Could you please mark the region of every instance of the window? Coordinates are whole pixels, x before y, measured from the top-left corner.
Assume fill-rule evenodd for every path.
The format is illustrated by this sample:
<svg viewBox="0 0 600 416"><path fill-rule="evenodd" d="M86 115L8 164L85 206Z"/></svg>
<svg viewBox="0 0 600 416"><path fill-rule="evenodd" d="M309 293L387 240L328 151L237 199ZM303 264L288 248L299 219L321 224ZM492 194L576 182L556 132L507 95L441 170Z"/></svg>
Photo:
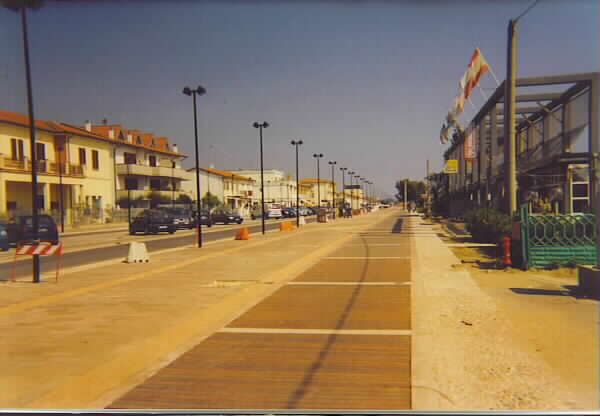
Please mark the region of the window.
<svg viewBox="0 0 600 416"><path fill-rule="evenodd" d="M137 190L138 188L138 182L136 178L126 178L125 181L125 188L128 190Z"/></svg>
<svg viewBox="0 0 600 416"><path fill-rule="evenodd" d="M38 161L41 160L46 160L45 144L43 143L36 143L36 158Z"/></svg>
<svg viewBox="0 0 600 416"><path fill-rule="evenodd" d="M124 158L125 164L136 164L137 162L136 158L136 154L129 153L125 152L124 154Z"/></svg>
<svg viewBox="0 0 600 416"><path fill-rule="evenodd" d="M150 182L150 189L153 190L160 190L161 186L160 185L160 180L158 179L151 179Z"/></svg>
<svg viewBox="0 0 600 416"><path fill-rule="evenodd" d="M149 158L149 165L152 167L156 167L157 165L157 161L156 156L152 155L150 155Z"/></svg>
<svg viewBox="0 0 600 416"><path fill-rule="evenodd" d="M99 152L96 150L92 150L92 167L94 170L98 170L99 168Z"/></svg>
<svg viewBox="0 0 600 416"><path fill-rule="evenodd" d="M11 156L12 160L24 160L24 144L23 140L12 138L11 141Z"/></svg>
<svg viewBox="0 0 600 416"><path fill-rule="evenodd" d="M79 155L79 164L82 165L86 165L86 152L85 148L80 148L78 149Z"/></svg>

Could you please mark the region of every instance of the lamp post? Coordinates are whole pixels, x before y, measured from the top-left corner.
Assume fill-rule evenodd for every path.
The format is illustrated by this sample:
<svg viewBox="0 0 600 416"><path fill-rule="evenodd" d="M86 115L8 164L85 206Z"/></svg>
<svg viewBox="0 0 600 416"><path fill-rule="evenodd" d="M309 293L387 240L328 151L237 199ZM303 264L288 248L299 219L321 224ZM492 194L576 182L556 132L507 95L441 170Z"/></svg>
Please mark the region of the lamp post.
<svg viewBox="0 0 600 416"><path fill-rule="evenodd" d="M353 171L349 171L348 174L349 174L350 182L350 217L353 217L353 207L354 203L353 198L354 198L354 194L352 186L354 186L352 184L353 176L355 172Z"/></svg>
<svg viewBox="0 0 600 416"><path fill-rule="evenodd" d="M63 185L62 168L63 154L64 148L62 144L58 147L59 155L58 165L59 175L59 205L61 221L61 233L64 233L64 202Z"/></svg>
<svg viewBox="0 0 600 416"><path fill-rule="evenodd" d="M348 169L345 167L341 167L340 169L342 172L342 216L345 217L346 217L345 195L345 171Z"/></svg>
<svg viewBox="0 0 600 416"><path fill-rule="evenodd" d="M320 197L320 165L319 163L320 159L324 156L321 152L320 154L313 154L313 157L316 159L317 163L317 195L318 205L316 206L320 207L321 202Z"/></svg>
<svg viewBox="0 0 600 416"><path fill-rule="evenodd" d="M126 181L125 185L127 189L128 203L128 223L129 231L131 234L131 199L130 192L131 188L130 177L130 165L129 161L126 161L127 165L127 174Z"/></svg>
<svg viewBox="0 0 600 416"><path fill-rule="evenodd" d="M300 218L299 209L299 167L298 158L299 146L303 144L303 140L297 140L299 141L292 140L291 145L295 146L296 156L296 214L297 226L299 229L299 216Z"/></svg>
<svg viewBox="0 0 600 416"><path fill-rule="evenodd" d="M194 124L195 144L195 160L196 182L196 186L197 196L196 201L197 215L196 219L198 234L198 247L202 248L202 231L200 218L201 212L201 201L200 186L199 163L198 138L197 127L197 119L196 96L204 95L206 91L202 86L198 86L197 89L190 89L188 86L183 89L183 94L193 97Z"/></svg>
<svg viewBox="0 0 600 416"><path fill-rule="evenodd" d="M332 198L333 218L334 220L336 219L335 206L335 184L334 171L335 165L338 163L335 161L330 161L328 162L331 166L332 172L332 187L333 191Z"/></svg>
<svg viewBox="0 0 600 416"><path fill-rule="evenodd" d="M357 190L356 195L357 209L360 209L360 202L358 190ZM360 188L359 181L360 177L359 175L355 175L356 182L355 185L357 185L359 188L356 189L361 189Z"/></svg>
<svg viewBox="0 0 600 416"><path fill-rule="evenodd" d="M171 161L172 167L171 185L172 189L172 206L174 209L175 199L175 180L174 175L175 161Z"/></svg>
<svg viewBox="0 0 600 416"><path fill-rule="evenodd" d="M260 145L260 158L261 180L261 206L262 228L262 234L265 234L265 214L264 191L264 181L263 158L263 128L266 128L270 125L265 121L262 123L254 122L252 127L259 129Z"/></svg>

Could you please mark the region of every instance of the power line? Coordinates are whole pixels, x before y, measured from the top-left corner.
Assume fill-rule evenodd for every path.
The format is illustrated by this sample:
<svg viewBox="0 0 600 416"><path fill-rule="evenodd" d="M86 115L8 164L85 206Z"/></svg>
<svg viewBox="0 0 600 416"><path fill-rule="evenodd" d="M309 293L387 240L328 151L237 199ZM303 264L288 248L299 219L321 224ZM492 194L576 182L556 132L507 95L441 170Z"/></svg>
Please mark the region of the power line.
<svg viewBox="0 0 600 416"><path fill-rule="evenodd" d="M536 0L524 11L515 19L513 20L517 21L522 17L526 15L529 11L535 7L540 0Z"/></svg>

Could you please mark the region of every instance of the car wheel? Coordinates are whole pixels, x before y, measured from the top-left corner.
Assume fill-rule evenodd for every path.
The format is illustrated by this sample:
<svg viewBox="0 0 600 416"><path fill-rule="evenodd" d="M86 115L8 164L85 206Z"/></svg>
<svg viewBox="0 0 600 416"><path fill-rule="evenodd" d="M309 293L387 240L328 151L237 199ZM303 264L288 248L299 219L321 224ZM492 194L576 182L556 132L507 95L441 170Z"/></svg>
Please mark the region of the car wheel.
<svg viewBox="0 0 600 416"><path fill-rule="evenodd" d="M169 230L169 234L174 234L175 232L175 230L171 230L170 232Z"/></svg>
<svg viewBox="0 0 600 416"><path fill-rule="evenodd" d="M251 219L254 220L255 220L255 219L254 215L251 215Z"/></svg>
<svg viewBox="0 0 600 416"><path fill-rule="evenodd" d="M238 220L237 222L238 224L242 224L243 220Z"/></svg>

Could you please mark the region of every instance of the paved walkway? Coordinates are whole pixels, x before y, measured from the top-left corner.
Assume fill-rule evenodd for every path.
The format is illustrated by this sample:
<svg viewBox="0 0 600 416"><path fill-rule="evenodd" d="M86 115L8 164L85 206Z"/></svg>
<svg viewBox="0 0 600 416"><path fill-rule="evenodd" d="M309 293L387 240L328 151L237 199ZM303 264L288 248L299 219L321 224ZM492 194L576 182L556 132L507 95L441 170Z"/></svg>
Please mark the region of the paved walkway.
<svg viewBox="0 0 600 416"><path fill-rule="evenodd" d="M288 409L411 409L410 370L410 243L407 236L399 233L401 220L394 216L378 223L363 232L353 233L352 237L299 276L283 285L276 292L140 385L111 404L111 408Z"/></svg>
<svg viewBox="0 0 600 416"><path fill-rule="evenodd" d="M149 264L116 264L81 267L63 276L57 285L48 275L42 284L21 282L0 284L0 333L11 335L4 337L0 351L0 406L4 408L98 408L105 407L171 361L203 340L280 287L283 281L289 280L354 236L356 232L390 215L382 212L340 220L327 224L309 224L296 231L269 233L265 236L253 235L249 241L230 241L206 245L203 249L183 247L152 257Z"/></svg>

